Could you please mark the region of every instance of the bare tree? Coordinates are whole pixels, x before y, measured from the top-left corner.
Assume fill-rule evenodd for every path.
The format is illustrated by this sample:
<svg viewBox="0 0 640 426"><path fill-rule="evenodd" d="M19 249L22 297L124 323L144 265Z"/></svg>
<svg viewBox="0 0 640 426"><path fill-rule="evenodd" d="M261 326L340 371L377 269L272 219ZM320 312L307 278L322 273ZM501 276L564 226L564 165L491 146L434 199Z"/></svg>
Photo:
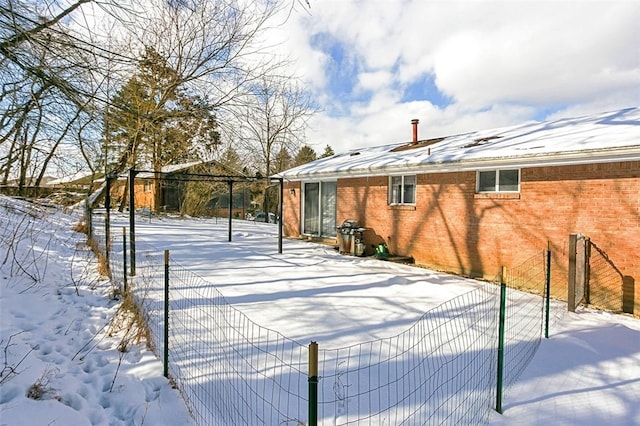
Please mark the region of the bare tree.
<svg viewBox="0 0 640 426"><path fill-rule="evenodd" d="M229 129L233 139L239 141L242 149L247 153L247 157L251 159L256 176L267 177L282 170L290 161L290 153L298 151L305 139L305 131L308 120L315 110L308 93L290 77L274 74L265 74L251 87L244 100L243 104L235 110L235 119L238 124ZM263 202L263 210L275 212L277 201L277 191L265 184L262 189L264 193Z"/></svg>
<svg viewBox="0 0 640 426"><path fill-rule="evenodd" d="M63 162L63 156L49 155L64 145L74 144L88 166L95 172L108 162L107 142L110 123L101 119L106 111L117 109L111 102L114 91L126 83L135 71L136 58L152 46L175 72L175 77L158 95L158 105L169 103L173 94L180 91L206 101L212 111L239 103L240 96L266 72L276 66L279 61L263 53L257 41L268 27L269 20L288 2L265 0L242 2L223 0L132 0L128 2L80 0L70 1L0 0L0 75L2 91L0 95L0 177L17 175L21 173L18 166L37 151L43 159L36 176L42 176L46 166ZM38 116L54 119L58 126L57 133L44 135L38 126L39 137L33 137ZM118 30L95 29L96 16L104 18ZM45 110L42 106L57 103L65 108ZM27 149L29 140L33 142L32 150Z"/></svg>
<svg viewBox="0 0 640 426"><path fill-rule="evenodd" d="M315 111L308 93L288 78L263 76L258 85L253 86L251 91L247 96L246 103L239 108L235 116L239 124L231 130L235 133L235 139L240 141L245 151L249 152L260 175L267 177L278 171L275 159L279 152L297 152L305 139L305 131L308 119Z"/></svg>
<svg viewBox="0 0 640 426"><path fill-rule="evenodd" d="M0 149L0 177L4 184L11 178L16 179L20 190L27 184L40 186L50 166L61 167L73 162L72 157L82 162L82 157L68 147L79 143L99 107L98 85L91 83L96 79L98 67L96 60L100 48L89 40L81 38L69 25L74 15L80 12L83 5L91 3L91 0L81 0L70 3L64 2L10 1L0 0L0 78L3 90L0 96ZM79 163L76 168L84 168Z"/></svg>

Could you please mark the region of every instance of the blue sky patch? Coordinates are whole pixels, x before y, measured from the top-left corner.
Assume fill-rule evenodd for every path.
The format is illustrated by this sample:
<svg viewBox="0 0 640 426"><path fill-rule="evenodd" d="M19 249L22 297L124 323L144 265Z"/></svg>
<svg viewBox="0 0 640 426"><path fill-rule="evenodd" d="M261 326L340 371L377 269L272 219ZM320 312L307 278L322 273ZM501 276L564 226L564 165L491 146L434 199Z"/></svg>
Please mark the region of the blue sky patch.
<svg viewBox="0 0 640 426"><path fill-rule="evenodd" d="M325 68L325 74L327 78L327 84L325 90L335 102L327 111L331 115L340 115L344 112L344 108L348 108L348 104L355 102L367 102L371 97L371 93L367 92L354 93L354 87L356 87L358 74L362 71L363 67L360 59L352 54L347 46L338 39L329 33L324 32L313 35L310 40L311 47L328 55L332 59L327 64Z"/></svg>
<svg viewBox="0 0 640 426"><path fill-rule="evenodd" d="M558 112L568 107L568 104L559 104L557 105L548 105L547 107L539 108L541 107L536 108L536 112L533 119L537 121L542 121L546 120L549 116Z"/></svg>
<svg viewBox="0 0 640 426"><path fill-rule="evenodd" d="M438 89L435 83L435 76L432 74L426 74L407 85L404 91L401 102L406 102L426 100L442 109L453 103L453 99L442 92Z"/></svg>

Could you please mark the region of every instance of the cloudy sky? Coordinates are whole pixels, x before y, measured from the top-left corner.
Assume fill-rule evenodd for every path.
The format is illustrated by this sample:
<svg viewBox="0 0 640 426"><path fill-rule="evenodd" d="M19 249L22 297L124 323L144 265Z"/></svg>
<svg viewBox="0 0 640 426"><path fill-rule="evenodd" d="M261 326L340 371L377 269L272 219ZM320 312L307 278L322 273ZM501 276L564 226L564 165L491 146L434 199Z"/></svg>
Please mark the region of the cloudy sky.
<svg viewBox="0 0 640 426"><path fill-rule="evenodd" d="M311 8L306 12L297 2L289 20L279 30L280 47L296 60L295 70L313 94L321 111L313 119L307 135L309 143L320 153L328 143L339 153L351 148L411 140L411 119L419 118L419 139L437 137L551 118L570 117L640 105L640 0L549 1L349 0L310 0Z"/></svg>

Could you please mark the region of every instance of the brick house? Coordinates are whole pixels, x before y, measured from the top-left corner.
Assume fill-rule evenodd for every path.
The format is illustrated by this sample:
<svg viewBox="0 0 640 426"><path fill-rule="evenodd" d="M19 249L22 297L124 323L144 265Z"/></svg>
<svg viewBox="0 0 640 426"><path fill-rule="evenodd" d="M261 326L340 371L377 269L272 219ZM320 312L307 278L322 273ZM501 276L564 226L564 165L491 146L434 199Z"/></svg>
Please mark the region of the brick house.
<svg viewBox="0 0 640 426"><path fill-rule="evenodd" d="M354 219L365 229L366 254L370 254L378 243L385 242L393 254L413 257L416 263L439 270L476 277L494 278L503 266L514 266L544 250L550 241L553 252L553 296L566 299L568 258L567 251L569 234L580 233L588 236L619 276L621 293L624 282L628 312L629 300L636 315L640 311L640 107L570 119L528 123L511 127L425 140L418 140L418 120L412 120L413 139L409 142L353 150L309 163L280 173L285 182L283 206L285 236L336 239L336 226L346 219Z"/></svg>
<svg viewBox="0 0 640 426"><path fill-rule="evenodd" d="M242 173L235 171L216 161L212 160L205 162L201 161L165 166L160 173L145 171L138 172L135 177L134 184L135 204L137 209L147 209L154 212L159 211L176 212L209 216L228 216L229 199L228 186L224 176L242 176ZM252 199L255 191L247 185L242 183L237 183L232 201L234 214L239 217L243 216L246 210L252 206ZM127 178L121 177L112 185L111 194L113 202L120 203L125 193L125 188L128 184Z"/></svg>

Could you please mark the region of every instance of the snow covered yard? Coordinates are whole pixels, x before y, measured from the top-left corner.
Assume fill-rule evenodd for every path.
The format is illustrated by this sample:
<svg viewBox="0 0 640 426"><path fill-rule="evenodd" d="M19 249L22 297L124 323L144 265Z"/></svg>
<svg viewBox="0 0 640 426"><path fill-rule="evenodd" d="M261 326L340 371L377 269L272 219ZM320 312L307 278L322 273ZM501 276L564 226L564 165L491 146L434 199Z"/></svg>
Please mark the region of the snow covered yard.
<svg viewBox="0 0 640 426"><path fill-rule="evenodd" d="M227 242L227 220L183 219L176 228L175 220L152 218L137 221L136 230L141 246L152 244L159 250L170 249L172 259L194 271L221 291L227 301L257 323L275 330L303 344L313 340L325 348L335 348L396 335L408 329L425 312L456 296L482 286L479 282L410 266L339 255L332 248L300 241L285 240L282 254L277 253L276 226L240 221L233 221L232 242ZM631 403L640 391L640 321L632 318L584 309L574 315L565 311L565 304L556 302L550 340L543 341L539 352L516 385L507 392L503 415L494 414L490 421L500 424L540 424L555 419L563 424L628 424L637 424L640 416L636 405ZM547 391L566 387L561 393ZM620 380L621 374L629 379Z"/></svg>
<svg viewBox="0 0 640 426"><path fill-rule="evenodd" d="M0 196L0 311L1 315L0 352L2 373L0 379L0 425L164 425L194 424L178 393L162 375L162 366L156 356L141 343L130 342L124 351L119 350L125 331L117 329L112 321L120 303L112 298L113 289L107 281L99 276L94 255L84 243L87 237L71 230L80 218L75 214L66 214L54 208L40 206Z"/></svg>
<svg viewBox="0 0 640 426"><path fill-rule="evenodd" d="M288 337L305 344L313 340L325 347L334 348L397 334L407 329L426 311L455 296L481 286L479 282L415 267L367 258L359 258L340 255L331 247L295 240L283 240L283 254L278 254L276 225L244 221L233 221L232 242L228 242L227 221L222 219L154 219L140 219L136 224L137 253L160 253L168 248L172 260L201 277L220 291L229 304L236 307L257 323L278 331ZM128 224L122 217L114 221L117 227Z"/></svg>
<svg viewBox="0 0 640 426"><path fill-rule="evenodd" d="M2 267L1 293L3 366L0 402L0 424L193 424L177 391L162 376L162 363L141 344L129 344L126 352L117 350L124 332L110 336L104 335L118 307L109 284L98 277L92 254L80 243L82 236L69 231L78 218L47 210L30 219L36 232L20 232L21 243L10 252L6 245L21 221L10 210L30 206L0 197L2 244L1 255L18 256L22 263L38 270L29 277L6 262ZM140 218L136 224L139 255L144 257L151 244L156 255L169 248L172 259L216 288L230 304L254 321L304 345L315 339L322 348L335 348L397 335L412 326L424 312L476 287L482 283L414 267L339 255L330 248L304 242L285 240L283 253L278 255L275 225L239 221L234 223L233 242L228 242L226 220ZM534 359L505 397L503 415L491 414L490 424L605 424L640 425L640 320L585 310L574 314L562 312L551 330L551 339L543 341ZM114 236L128 223L126 217L113 217ZM33 384L42 391L39 400L26 397Z"/></svg>

